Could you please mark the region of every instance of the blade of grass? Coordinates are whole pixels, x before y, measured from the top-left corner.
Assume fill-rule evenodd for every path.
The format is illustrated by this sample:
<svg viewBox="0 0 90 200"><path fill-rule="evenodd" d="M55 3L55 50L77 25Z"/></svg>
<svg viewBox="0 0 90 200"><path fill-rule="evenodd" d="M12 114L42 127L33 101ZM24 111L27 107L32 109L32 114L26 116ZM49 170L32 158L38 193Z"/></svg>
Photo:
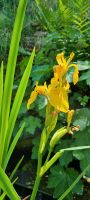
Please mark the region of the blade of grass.
<svg viewBox="0 0 90 200"><path fill-rule="evenodd" d="M22 156L18 163L16 165L10 176L10 180L12 180L15 174L22 162L24 158L24 156ZM6 193L4 191L3 193L0 197L0 200L3 200L6 195ZM13 184L17 181L18 177L11 183Z"/></svg>
<svg viewBox="0 0 90 200"><path fill-rule="evenodd" d="M8 125L8 121L10 109L11 100L13 84L15 69L16 64L17 56L21 34L24 18L25 13L27 4L27 0L21 0L19 1L19 5L18 7L13 31L12 36L10 48L8 59L6 75L5 80L4 91L3 98L2 115L1 133L0 148L0 162L2 165L2 161L4 146L6 135L6 133Z"/></svg>
<svg viewBox="0 0 90 200"><path fill-rule="evenodd" d="M5 198L6 194L4 191L3 193L0 197L0 200L3 200Z"/></svg>
<svg viewBox="0 0 90 200"><path fill-rule="evenodd" d="M58 200L63 200L72 190L79 181L85 174L88 169L90 168L90 163L77 178L72 184L62 195Z"/></svg>
<svg viewBox="0 0 90 200"><path fill-rule="evenodd" d="M6 193L4 191L3 193L0 197L0 200L1 200L5 199ZM18 179L18 177L12 182L13 186L14 184Z"/></svg>
<svg viewBox="0 0 90 200"><path fill-rule="evenodd" d="M6 138L4 151L3 154L3 162L4 164L4 159L6 156L7 151L9 146L9 144L12 134L14 127L17 117L19 111L23 98L27 85L31 70L34 57L35 53L35 48L34 48L31 55L27 66L24 73L19 86L16 94L14 102L12 108L10 115L8 127Z"/></svg>
<svg viewBox="0 0 90 200"><path fill-rule="evenodd" d="M3 169L6 170L7 165L10 159L16 145L20 137L25 126L25 122L24 122L19 130L16 135L11 144L8 152L5 160Z"/></svg>
<svg viewBox="0 0 90 200"><path fill-rule="evenodd" d="M15 174L22 162L24 158L24 156L22 156L18 163L16 165L10 176L10 180L12 180L12 178L13 178Z"/></svg>
<svg viewBox="0 0 90 200"><path fill-rule="evenodd" d="M7 195L11 200L13 199L14 200L20 200L20 198L14 188L10 180L7 175L6 175L4 171L1 167L0 165L0 186L2 189Z"/></svg>
<svg viewBox="0 0 90 200"><path fill-rule="evenodd" d="M2 105L3 93L3 62L1 63L0 74L0 122L1 120ZM0 124L0 131L1 129L1 122Z"/></svg>
<svg viewBox="0 0 90 200"><path fill-rule="evenodd" d="M16 165L10 176L10 180L12 180L15 174L22 162L24 158L24 156L22 156L18 163ZM6 195L6 193L4 191L3 193L0 197L0 200L3 200ZM13 184L17 181L18 177L11 183Z"/></svg>

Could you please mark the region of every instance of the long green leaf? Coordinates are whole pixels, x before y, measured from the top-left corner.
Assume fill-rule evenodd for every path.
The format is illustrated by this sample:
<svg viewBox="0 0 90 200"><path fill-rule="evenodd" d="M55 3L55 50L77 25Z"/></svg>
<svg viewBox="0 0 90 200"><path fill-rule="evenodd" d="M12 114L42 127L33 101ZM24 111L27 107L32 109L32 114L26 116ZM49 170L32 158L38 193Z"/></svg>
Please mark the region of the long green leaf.
<svg viewBox="0 0 90 200"><path fill-rule="evenodd" d="M0 74L0 122L1 122L1 118L2 106L3 92L3 62L1 63ZM0 124L0 132L1 130L1 123Z"/></svg>
<svg viewBox="0 0 90 200"><path fill-rule="evenodd" d="M12 180L14 176L22 162L24 158L24 156L22 156L18 163L16 165L10 176L10 180ZM5 198L6 194L4 191L3 194L0 196L0 200L3 200ZM11 183L13 184L17 181L18 177L16 177L16 179Z"/></svg>
<svg viewBox="0 0 90 200"><path fill-rule="evenodd" d="M82 177L83 176L84 176L86 172L90 167L90 163L77 178L72 184L62 195L58 200L63 200L72 190Z"/></svg>
<svg viewBox="0 0 90 200"><path fill-rule="evenodd" d="M1 132L0 149L0 162L2 165L2 161L4 146L6 136L6 132L8 127L8 121L10 109L11 100L13 84L15 69L16 64L17 56L21 34L24 18L25 12L26 10L27 0L20 0L16 16L14 27L12 35L11 43L10 48L8 59L6 75L5 79L4 92L3 98L2 115L2 119Z"/></svg>
<svg viewBox="0 0 90 200"><path fill-rule="evenodd" d="M6 194L4 191L3 193L0 197L0 200L3 200L5 198Z"/></svg>
<svg viewBox="0 0 90 200"><path fill-rule="evenodd" d="M4 191L0 197L0 200L1 200L5 199L6 193ZM18 177L11 183L13 184L17 181Z"/></svg>
<svg viewBox="0 0 90 200"><path fill-rule="evenodd" d="M10 117L8 127L6 138L5 145L5 147L3 155L3 162L6 155L7 149L8 151L9 144L12 134L14 127L17 117L19 111L23 98L27 85L31 70L34 57L35 53L35 48L34 48L30 58L27 66L24 73L19 86L16 94L14 102L12 108L10 115Z"/></svg>
<svg viewBox="0 0 90 200"><path fill-rule="evenodd" d="M5 160L3 169L6 170L7 165L13 152L16 145L20 137L25 126L25 122L24 122L19 130L16 135L15 138L14 138L12 143L11 144L8 152Z"/></svg>
<svg viewBox="0 0 90 200"><path fill-rule="evenodd" d="M18 163L16 165L10 176L10 180L12 180L14 176L22 162L24 158L24 156L22 156Z"/></svg>
<svg viewBox="0 0 90 200"><path fill-rule="evenodd" d="M90 149L90 148L89 144L88 146L82 146L72 147L64 149L59 150L61 151L72 151L77 150Z"/></svg>
<svg viewBox="0 0 90 200"><path fill-rule="evenodd" d="M10 181L10 180L7 175L6 175L4 171L1 167L0 165L0 186L2 189L7 195L11 200L20 200L20 198L14 188L11 182Z"/></svg>

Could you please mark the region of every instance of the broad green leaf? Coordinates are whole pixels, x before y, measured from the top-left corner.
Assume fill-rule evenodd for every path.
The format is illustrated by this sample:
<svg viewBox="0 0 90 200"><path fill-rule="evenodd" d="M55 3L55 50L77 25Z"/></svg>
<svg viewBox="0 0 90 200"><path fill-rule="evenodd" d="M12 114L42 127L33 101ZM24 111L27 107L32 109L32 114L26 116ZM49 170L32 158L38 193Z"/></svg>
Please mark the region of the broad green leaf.
<svg viewBox="0 0 90 200"><path fill-rule="evenodd" d="M62 200L66 198L65 197L67 198L67 195L70 194L70 193L72 190L80 180L82 177L83 176L85 175L87 171L90 167L90 163L83 171L76 179L70 186L62 195L58 200Z"/></svg>
<svg viewBox="0 0 90 200"><path fill-rule="evenodd" d="M51 72L51 68L47 65L42 65L40 66L34 66L31 74L32 79L36 84L36 81L40 81L40 79L46 77L47 74Z"/></svg>
<svg viewBox="0 0 90 200"><path fill-rule="evenodd" d="M61 156L59 160L60 160L60 162L61 166L65 166L66 167L72 160L72 153L70 152L64 152L63 156Z"/></svg>
<svg viewBox="0 0 90 200"><path fill-rule="evenodd" d="M7 133L5 143L5 147L3 155L3 160L5 156L8 149L9 144L12 134L14 127L17 117L17 116L19 112L20 107L23 99L24 95L27 85L31 70L34 57L35 53L35 48L34 48L32 53L28 64L23 75L17 91L14 101L11 111L9 121Z"/></svg>
<svg viewBox="0 0 90 200"><path fill-rule="evenodd" d="M79 81L86 80L88 80L90 77L90 70L89 70L85 72L80 76Z"/></svg>
<svg viewBox="0 0 90 200"><path fill-rule="evenodd" d="M76 159L81 160L84 158L84 152L83 151L79 151L78 153L78 151L74 151L73 154L73 155Z"/></svg>
<svg viewBox="0 0 90 200"><path fill-rule="evenodd" d="M74 141L73 145L77 147L78 146L82 146L80 145L85 146L86 144L87 148L90 144L90 126L87 127L87 128L82 131L80 131L76 134L74 136ZM73 157L74 156L78 159L80 160L80 166L82 171L84 170L86 166L90 163L90 155L89 157L90 153L90 149L88 149L81 151L76 151L78 152L74 151L73 153ZM87 171L87 176L90 176L90 167Z"/></svg>
<svg viewBox="0 0 90 200"><path fill-rule="evenodd" d="M68 164L72 161L72 151L67 151L62 154L64 155L60 157L59 162L60 160L60 165L64 167L65 165L65 167L69 165ZM72 146L72 141L73 143L71 136L69 139L68 136L65 140L65 138L62 139L60 143L59 143L57 147L59 151L59 149L64 149Z"/></svg>
<svg viewBox="0 0 90 200"><path fill-rule="evenodd" d="M36 129L41 127L41 120L39 118L31 116L24 118L25 124L25 128L26 132L31 134L34 135L34 134L36 130ZM21 121L21 123L22 123L22 122Z"/></svg>
<svg viewBox="0 0 90 200"><path fill-rule="evenodd" d="M31 158L34 159L38 159L38 153L40 141L40 137L35 137L33 140L33 145Z"/></svg>
<svg viewBox="0 0 90 200"><path fill-rule="evenodd" d="M78 172L71 168L68 168L64 170L58 163L57 165L53 166L55 167L52 167L50 171L51 171L51 175L50 173L48 183L48 188L52 188L54 189L53 196L55 198L57 198L63 194L67 188L71 185L78 175ZM73 190L73 192L78 193L78 192L82 194L83 190L83 185L81 181L79 182L78 183ZM73 197L72 192L68 197L67 195L67 199L69 200L73 199Z"/></svg>
<svg viewBox="0 0 90 200"><path fill-rule="evenodd" d="M0 186L2 189L7 195L11 200L13 199L14 200L20 200L20 198L14 188L11 182L10 181L10 180L1 167L0 165Z"/></svg>
<svg viewBox="0 0 90 200"><path fill-rule="evenodd" d="M80 167L82 171L83 171L85 167L89 164L90 164L90 150L85 150L83 153L83 159L80 160ZM90 165L86 173L87 178L88 177L90 177Z"/></svg>
<svg viewBox="0 0 90 200"><path fill-rule="evenodd" d="M90 126L90 110L87 108L84 108L76 110L73 120L73 125L75 126L79 125L80 126L80 130L84 130L86 127Z"/></svg>
<svg viewBox="0 0 90 200"><path fill-rule="evenodd" d="M90 77L86 79L86 82L89 87L90 85Z"/></svg>

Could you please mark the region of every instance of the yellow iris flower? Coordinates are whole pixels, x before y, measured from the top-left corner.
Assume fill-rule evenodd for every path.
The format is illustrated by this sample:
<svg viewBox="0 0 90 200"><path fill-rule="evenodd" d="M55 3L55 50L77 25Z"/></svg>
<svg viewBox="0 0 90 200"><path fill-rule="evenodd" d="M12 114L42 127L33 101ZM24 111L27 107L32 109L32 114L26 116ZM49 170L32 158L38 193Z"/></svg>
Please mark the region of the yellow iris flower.
<svg viewBox="0 0 90 200"><path fill-rule="evenodd" d="M76 84L78 80L78 69L77 65L73 64L69 64L72 59L73 59L74 55L74 53L72 53L71 52L70 57L66 62L66 59L64 57L64 53L62 53L57 55L56 59L58 63L58 65L54 67L54 76L51 80L51 82L47 87L46 82L45 82L43 86L38 86L38 83L37 83L35 88L33 92L32 92L29 101L28 99L27 107L29 110L30 105L35 101L38 95L38 94L45 95L43 96L47 97L48 102L52 105L57 112L68 112L69 108L68 94L70 86L67 80L66 79L66 74L69 68L69 67L73 66L75 68L73 76L73 80L74 84Z"/></svg>
<svg viewBox="0 0 90 200"><path fill-rule="evenodd" d="M72 59L73 59L75 54L72 52L70 55L69 60L68 58L67 62L64 56L64 53L62 52L61 54L57 54L56 58L58 65L57 64L54 68L54 73L57 73L58 75L59 80L60 80L65 76L67 72L70 67L74 67L73 82L75 85L78 81L78 74L79 74L78 70L78 66L77 65L72 63L71 65L70 63Z"/></svg>

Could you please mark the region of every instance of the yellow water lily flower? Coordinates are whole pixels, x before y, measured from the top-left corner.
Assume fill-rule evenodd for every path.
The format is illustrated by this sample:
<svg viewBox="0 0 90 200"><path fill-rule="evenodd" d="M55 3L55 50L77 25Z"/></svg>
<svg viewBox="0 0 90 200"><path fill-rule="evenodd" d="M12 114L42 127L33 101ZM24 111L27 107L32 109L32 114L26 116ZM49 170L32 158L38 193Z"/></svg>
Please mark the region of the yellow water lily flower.
<svg viewBox="0 0 90 200"><path fill-rule="evenodd" d="M78 73L79 75L78 66L77 65L72 63L71 65L70 63L72 59L73 59L75 54L72 52L70 55L69 60L68 58L67 62L64 56L64 53L63 52L59 54L57 54L56 58L58 65L54 66L54 74L57 73L58 74L58 78L61 82L61 79L65 78L67 72L70 67L74 67L73 79L73 83L76 84L78 81Z"/></svg>

